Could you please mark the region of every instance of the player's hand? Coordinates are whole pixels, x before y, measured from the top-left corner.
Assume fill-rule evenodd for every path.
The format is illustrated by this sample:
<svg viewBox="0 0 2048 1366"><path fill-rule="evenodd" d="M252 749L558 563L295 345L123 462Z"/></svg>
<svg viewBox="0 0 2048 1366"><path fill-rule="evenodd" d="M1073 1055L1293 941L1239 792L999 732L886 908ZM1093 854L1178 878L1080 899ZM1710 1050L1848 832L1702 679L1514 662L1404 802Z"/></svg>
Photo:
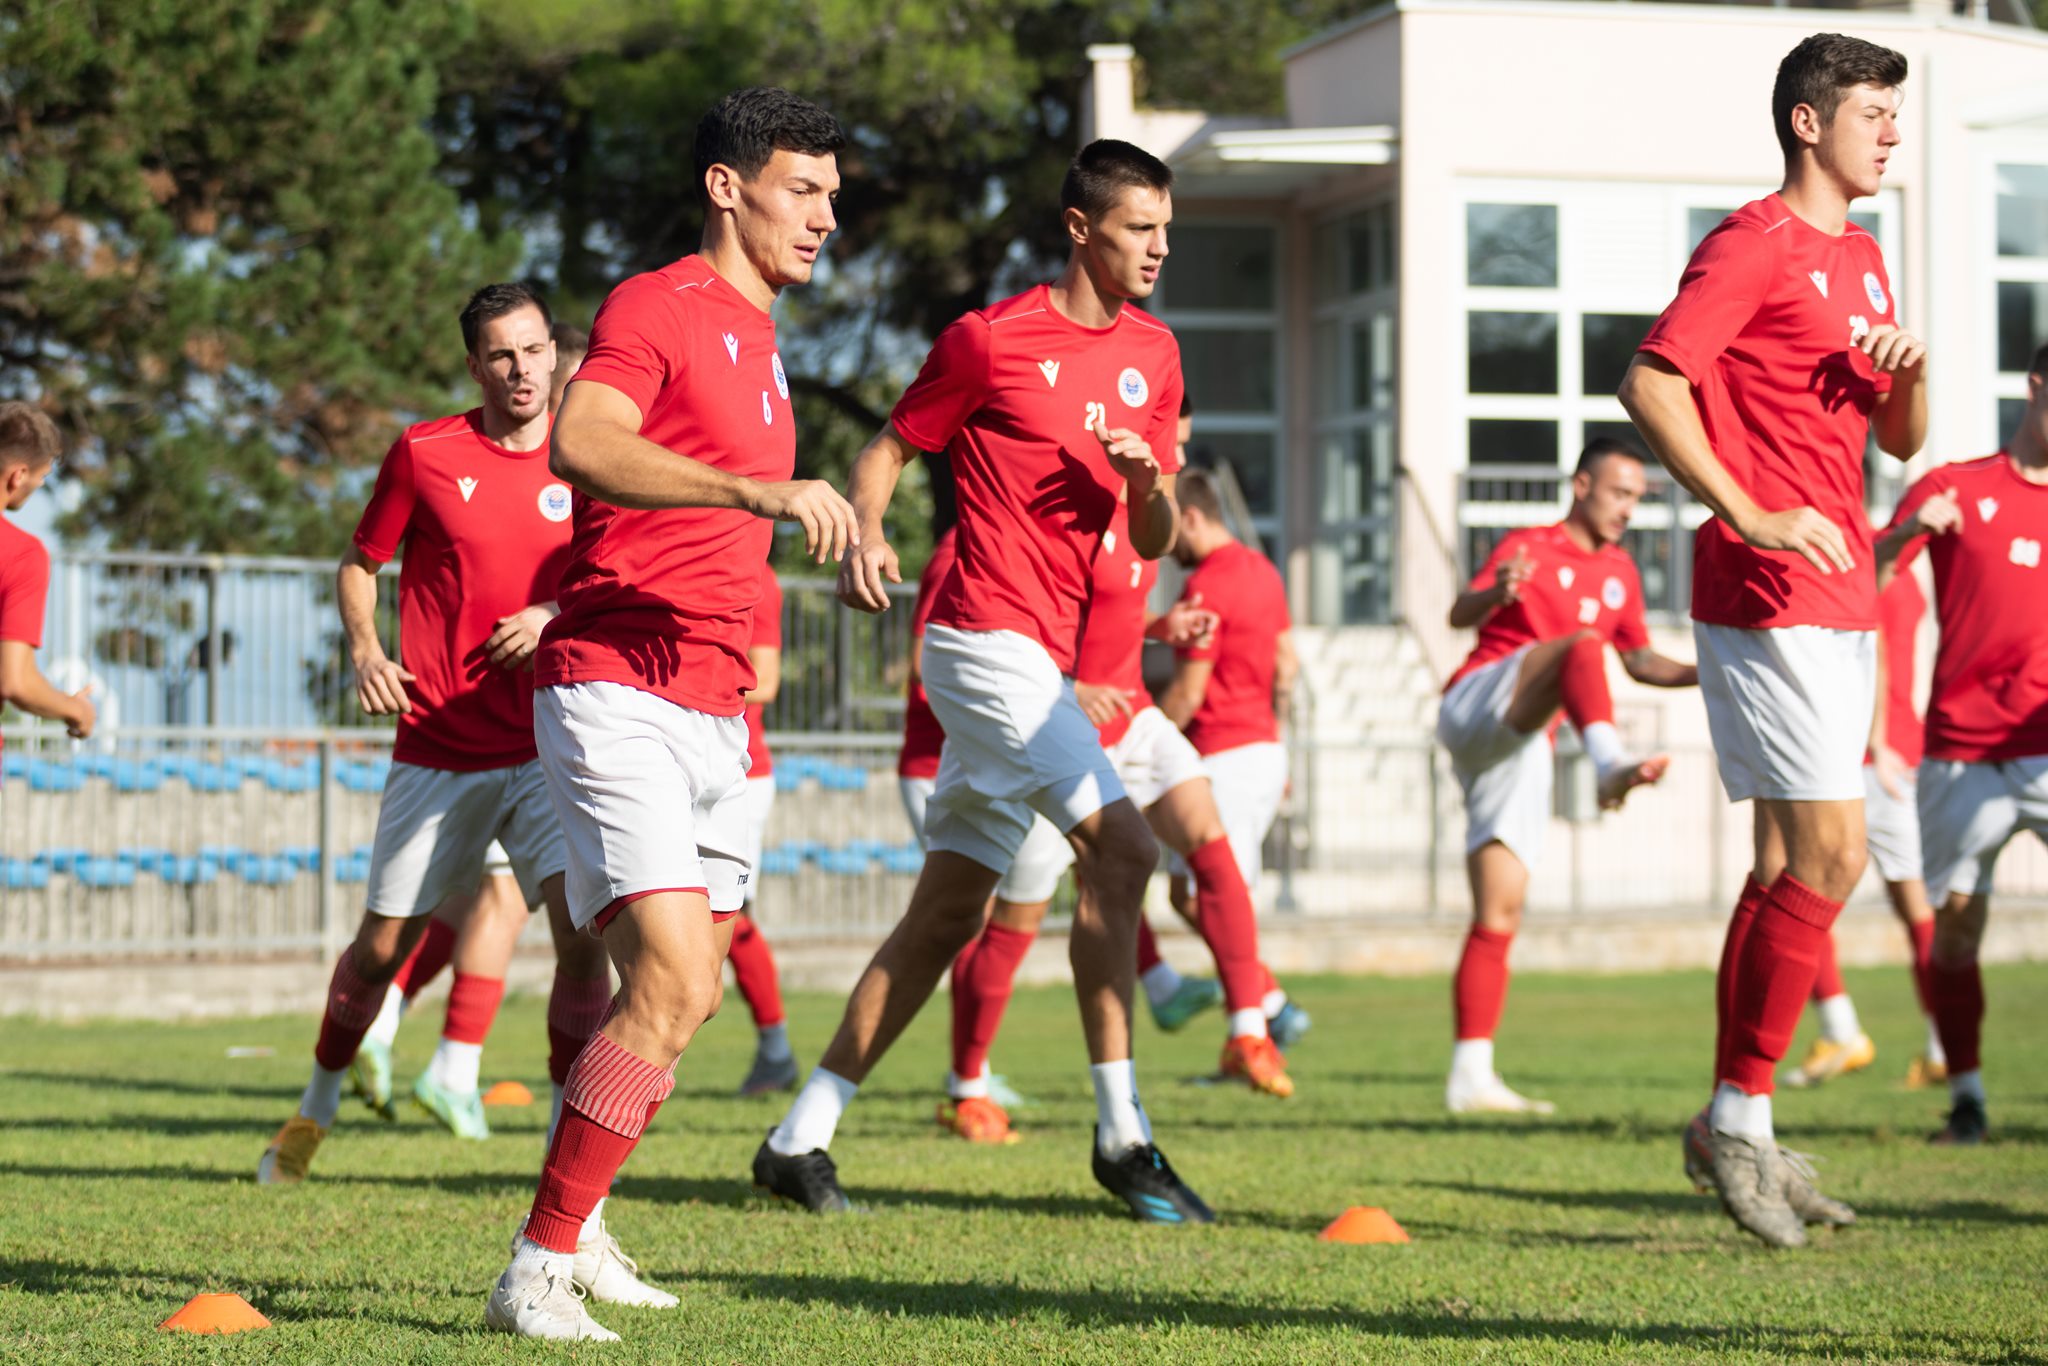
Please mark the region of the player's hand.
<svg viewBox="0 0 2048 1366"><path fill-rule="evenodd" d="M375 659L357 664L357 694L362 710L369 715L386 715L409 714L412 707L403 685L417 680L414 675L387 657L380 656Z"/></svg>
<svg viewBox="0 0 2048 1366"><path fill-rule="evenodd" d="M1925 499L1915 511L1912 520L1913 535L1939 535L1960 531L1964 520L1960 505L1960 491L1952 487L1938 492Z"/></svg>
<svg viewBox="0 0 2048 1366"><path fill-rule="evenodd" d="M1162 471L1146 439L1127 429L1108 429L1104 420L1098 417L1090 429L1102 446L1113 472L1138 489L1149 489Z"/></svg>
<svg viewBox="0 0 2048 1366"><path fill-rule="evenodd" d="M1176 648L1205 648L1213 642L1213 636L1220 623L1220 614L1201 606L1201 594L1197 593L1188 598L1175 602L1162 617L1158 639Z"/></svg>
<svg viewBox="0 0 2048 1366"><path fill-rule="evenodd" d="M856 546L840 562L837 595L842 603L857 610L877 614L886 611L891 603L885 584L902 582L897 553L885 540L874 539Z"/></svg>
<svg viewBox="0 0 2048 1366"><path fill-rule="evenodd" d="M1108 724L1119 716L1128 717L1135 714L1132 695L1124 690L1098 685L1076 682L1075 687L1076 697L1091 723L1100 727Z"/></svg>
<svg viewBox="0 0 2048 1366"><path fill-rule="evenodd" d="M74 706L73 714L66 721L67 734L72 738L82 740L90 737L95 727L97 716L96 705L90 700L91 684L70 695Z"/></svg>
<svg viewBox="0 0 2048 1366"><path fill-rule="evenodd" d="M1895 800L1905 800L1905 779L1910 771L1897 752L1887 745L1880 743L1871 746L1871 767L1883 790Z"/></svg>
<svg viewBox="0 0 2048 1366"><path fill-rule="evenodd" d="M1519 602L1523 586L1533 575L1535 567L1525 548L1518 550L1514 557L1499 567L1496 574L1495 587L1500 592L1502 606Z"/></svg>
<svg viewBox="0 0 2048 1366"><path fill-rule="evenodd" d="M1838 571L1847 572L1854 568L1845 533L1834 523L1812 507L1798 507L1777 512L1761 513L1748 529L1738 529L1747 544L1755 548L1797 553L1825 575Z"/></svg>
<svg viewBox="0 0 2048 1366"><path fill-rule="evenodd" d="M555 614L545 606L533 605L498 620L496 628L484 645L488 661L494 666L510 670L530 668L533 655L537 649L542 631Z"/></svg>
<svg viewBox="0 0 2048 1366"><path fill-rule="evenodd" d="M1879 324L1865 334L1856 345L1867 355L1878 372L1916 378L1926 357L1926 345L1917 338L1892 324Z"/></svg>
<svg viewBox="0 0 2048 1366"><path fill-rule="evenodd" d="M818 479L761 484L762 495L755 510L764 517L801 524L805 533L805 554L816 563L841 562L848 548L859 545L858 525L851 505L827 482Z"/></svg>

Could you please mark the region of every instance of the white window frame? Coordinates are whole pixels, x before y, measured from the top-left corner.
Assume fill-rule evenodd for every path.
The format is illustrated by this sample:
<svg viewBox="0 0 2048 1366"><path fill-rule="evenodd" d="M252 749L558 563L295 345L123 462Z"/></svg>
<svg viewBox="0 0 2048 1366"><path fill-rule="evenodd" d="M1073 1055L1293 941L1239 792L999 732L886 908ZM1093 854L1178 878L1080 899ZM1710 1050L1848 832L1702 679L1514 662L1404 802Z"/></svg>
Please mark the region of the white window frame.
<svg viewBox="0 0 2048 1366"><path fill-rule="evenodd" d="M1390 192L1347 202L1314 218L1309 225L1310 252L1323 232L1376 209L1385 209L1394 239L1388 279L1376 288L1318 301L1311 310L1309 332L1312 341L1326 326L1333 328L1336 339L1332 372L1346 405L1326 411L1320 387L1323 372L1320 368L1310 376L1310 415L1313 437L1307 477L1314 482L1316 543L1310 554L1320 558L1320 545L1372 528L1372 519L1328 520L1324 514L1325 478L1323 443L1330 438L1368 439L1375 429L1385 429L1395 470L1399 467L1400 288L1401 282L1398 198ZM1389 353L1394 359L1394 377L1384 407L1354 408L1348 406L1349 379L1354 365L1352 327L1383 313L1390 319ZM1312 569L1311 608L1315 621L1328 625L1353 624L1344 618L1341 604L1346 594L1341 575L1353 567L1341 560L1334 604L1321 601ZM1386 560L1379 570L1388 577L1387 604L1390 614L1397 606L1391 577L1398 571L1399 549L1390 538ZM1397 489L1387 489L1390 506L1396 502Z"/></svg>
<svg viewBox="0 0 2048 1366"><path fill-rule="evenodd" d="M1982 435L1972 443L1972 449L1987 452L2000 448L2010 434L2000 430L1996 412L2000 401L2026 399L2026 373L1998 370L1998 317L1997 290L2000 283L2048 284L2048 251L2036 256L2000 256L1997 238L1997 169L2002 163L2048 168L2048 138L2009 133L1988 135L1981 141L1977 157L1975 201L1983 206L1973 252L1977 262L1975 288L1982 314L1980 337L1988 363L1970 429ZM2048 342L2046 333L2035 344Z"/></svg>

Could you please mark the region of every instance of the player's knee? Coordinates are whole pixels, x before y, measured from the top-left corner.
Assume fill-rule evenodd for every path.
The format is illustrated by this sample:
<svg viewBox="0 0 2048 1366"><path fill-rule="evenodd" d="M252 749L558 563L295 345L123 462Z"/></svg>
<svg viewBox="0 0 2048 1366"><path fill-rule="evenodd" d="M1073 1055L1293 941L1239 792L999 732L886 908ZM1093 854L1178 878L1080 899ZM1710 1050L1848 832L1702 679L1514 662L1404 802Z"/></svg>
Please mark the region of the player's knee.
<svg viewBox="0 0 2048 1366"><path fill-rule="evenodd" d="M1140 820L1103 826L1100 838L1085 853L1083 877L1109 906L1135 906L1142 897L1146 883L1157 864L1158 846L1148 827Z"/></svg>
<svg viewBox="0 0 2048 1366"><path fill-rule="evenodd" d="M425 930L426 919L400 919L371 914L366 916L351 949L357 974L372 984L386 982L393 978Z"/></svg>

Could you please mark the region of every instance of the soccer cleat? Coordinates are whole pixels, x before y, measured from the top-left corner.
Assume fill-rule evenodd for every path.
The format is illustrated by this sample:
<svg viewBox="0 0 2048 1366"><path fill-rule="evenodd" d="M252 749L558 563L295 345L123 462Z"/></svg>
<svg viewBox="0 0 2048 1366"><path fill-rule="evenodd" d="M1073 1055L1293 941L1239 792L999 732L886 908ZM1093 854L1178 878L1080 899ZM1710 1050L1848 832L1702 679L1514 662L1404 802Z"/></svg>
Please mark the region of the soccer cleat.
<svg viewBox="0 0 2048 1366"><path fill-rule="evenodd" d="M754 1157L752 1173L755 1187L802 1206L813 1213L837 1213L849 1211L851 1207L836 1178L836 1166L823 1148L796 1155L778 1154L765 1140Z"/></svg>
<svg viewBox="0 0 2048 1366"><path fill-rule="evenodd" d="M369 1108L387 1121L396 1121L397 1112L393 1099L393 1074L391 1045L365 1037L349 1067L350 1088Z"/></svg>
<svg viewBox="0 0 2048 1366"><path fill-rule="evenodd" d="M1956 1101L1943 1128L1929 1137L1929 1143L1942 1146L1974 1146L1983 1143L1988 1136L1988 1115L1983 1103L1971 1097L1966 1097Z"/></svg>
<svg viewBox="0 0 2048 1366"><path fill-rule="evenodd" d="M1219 984L1210 978L1183 978L1171 997L1162 1004L1150 1004L1150 1010L1156 1025L1163 1031L1174 1032L1182 1028L1195 1016L1222 1003L1223 993Z"/></svg>
<svg viewBox="0 0 2048 1366"><path fill-rule="evenodd" d="M1224 1077L1244 1081L1252 1090L1280 1098L1291 1097L1295 1087L1286 1070L1285 1060L1271 1039L1264 1036L1240 1036L1227 1041L1220 1058L1219 1071Z"/></svg>
<svg viewBox="0 0 2048 1366"><path fill-rule="evenodd" d="M1513 1113L1547 1116L1555 1113L1553 1102L1525 1097L1509 1088L1498 1074L1493 1074L1484 1081L1476 1084L1468 1084L1454 1076L1446 1085L1446 1107L1452 1114Z"/></svg>
<svg viewBox="0 0 2048 1366"><path fill-rule="evenodd" d="M325 1129L304 1115L295 1115L281 1127L259 1160L257 1179L260 1184L295 1184L305 1180L311 1161L326 1133Z"/></svg>
<svg viewBox="0 0 2048 1366"><path fill-rule="evenodd" d="M1785 1192L1788 1205L1807 1224L1834 1227L1849 1227L1857 1222L1856 1212L1844 1203L1826 1196L1818 1190L1814 1159L1811 1155L1780 1147L1779 1152L1786 1170Z"/></svg>
<svg viewBox="0 0 2048 1366"><path fill-rule="evenodd" d="M793 1054L787 1054L778 1059L769 1057L763 1049L757 1046L750 1070L738 1088L737 1096L748 1097L795 1090L798 1080L798 1065Z"/></svg>
<svg viewBox="0 0 2048 1366"><path fill-rule="evenodd" d="M464 1093L455 1092L443 1087L433 1080L431 1074L423 1074L416 1080L413 1090L414 1102L418 1108L433 1118L456 1137L476 1141L487 1140L490 1136L490 1129L483 1111L480 1092L475 1090Z"/></svg>
<svg viewBox="0 0 2048 1366"><path fill-rule="evenodd" d="M1660 781L1668 769L1670 762L1669 755L1656 755L1645 760L1628 762L1619 765L1598 781L1596 792L1600 810L1618 810L1623 806L1630 792L1638 786L1652 785Z"/></svg>
<svg viewBox="0 0 2048 1366"><path fill-rule="evenodd" d="M1704 1106L1687 1125L1682 1138L1684 1174L1698 1192L1705 1193L1715 1191L1709 1108Z"/></svg>
<svg viewBox="0 0 2048 1366"><path fill-rule="evenodd" d="M1129 1145L1114 1160L1105 1156L1091 1134L1092 1171L1099 1184L1126 1203L1139 1221L1171 1225L1214 1222L1215 1216L1208 1206L1182 1182L1158 1148L1150 1143Z"/></svg>
<svg viewBox="0 0 2048 1366"><path fill-rule="evenodd" d="M676 1308L680 1302L676 1296L646 1283L639 1278L637 1261L623 1253L619 1242L600 1217L594 1234L587 1228L580 1234L575 1253L572 1275L573 1282L594 1302L646 1308Z"/></svg>
<svg viewBox="0 0 2048 1366"><path fill-rule="evenodd" d="M1780 1077L1784 1084L1794 1088L1813 1087L1869 1066L1877 1056L1874 1043L1867 1034L1859 1034L1857 1040L1844 1044L1821 1038L1814 1039L1803 1061Z"/></svg>
<svg viewBox="0 0 2048 1366"><path fill-rule="evenodd" d="M989 1089L989 1099L1006 1109L1029 1108L1033 1103L1008 1083L1007 1078L1000 1074L990 1074L987 1078Z"/></svg>
<svg viewBox="0 0 2048 1366"><path fill-rule="evenodd" d="M1289 999L1268 1022L1269 1035L1277 1047L1284 1050L1292 1046L1308 1033L1312 1026L1312 1019L1308 1012Z"/></svg>
<svg viewBox="0 0 2048 1366"><path fill-rule="evenodd" d="M1786 1191L1786 1166L1774 1142L1768 1139L1759 1144L1738 1136L1715 1132L1709 1135L1714 1182L1724 1209L1738 1225L1771 1246L1782 1248L1804 1247L1807 1241L1803 1218L1790 1207Z"/></svg>
<svg viewBox="0 0 2048 1366"><path fill-rule="evenodd" d="M1923 1089L1947 1082L1948 1072L1945 1062L1932 1061L1924 1053L1915 1057L1909 1065L1904 1084L1908 1090Z"/></svg>
<svg viewBox="0 0 2048 1366"><path fill-rule="evenodd" d="M937 1122L949 1131L970 1142L1000 1145L1015 1144L1020 1138L1012 1129L1006 1112L990 1098L971 1097L951 1100L940 1104L936 1116Z"/></svg>
<svg viewBox="0 0 2048 1366"><path fill-rule="evenodd" d="M525 1337L553 1340L618 1342L619 1336L596 1322L585 1308L584 1293L570 1277L537 1266L522 1269L516 1261L498 1279L484 1309L484 1324L489 1329Z"/></svg>

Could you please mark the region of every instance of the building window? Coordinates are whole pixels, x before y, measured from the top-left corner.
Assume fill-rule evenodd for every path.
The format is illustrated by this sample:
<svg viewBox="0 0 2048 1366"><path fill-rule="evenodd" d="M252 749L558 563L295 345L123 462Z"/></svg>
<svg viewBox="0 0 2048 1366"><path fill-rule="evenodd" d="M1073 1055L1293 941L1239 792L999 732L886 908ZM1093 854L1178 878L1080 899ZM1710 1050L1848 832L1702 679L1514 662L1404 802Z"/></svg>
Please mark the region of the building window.
<svg viewBox="0 0 2048 1366"><path fill-rule="evenodd" d="M1396 478L1395 421L1397 257L1392 203L1378 203L1323 223L1314 232L1317 279L1340 285L1319 301L1314 311L1312 393L1315 416L1316 538L1309 556L1310 619L1319 624L1372 623L1392 620Z"/></svg>
<svg viewBox="0 0 2048 1366"><path fill-rule="evenodd" d="M1467 205L1467 285L1531 288L1552 288L1558 283L1557 211L1554 205L1474 203Z"/></svg>
<svg viewBox="0 0 2048 1366"><path fill-rule="evenodd" d="M1996 377L1992 380L1996 438L2001 444L2009 442L2025 409L2027 369L2036 350L2048 342L2048 166L1999 162L1994 169L1996 204L1996 250L1994 264Z"/></svg>

